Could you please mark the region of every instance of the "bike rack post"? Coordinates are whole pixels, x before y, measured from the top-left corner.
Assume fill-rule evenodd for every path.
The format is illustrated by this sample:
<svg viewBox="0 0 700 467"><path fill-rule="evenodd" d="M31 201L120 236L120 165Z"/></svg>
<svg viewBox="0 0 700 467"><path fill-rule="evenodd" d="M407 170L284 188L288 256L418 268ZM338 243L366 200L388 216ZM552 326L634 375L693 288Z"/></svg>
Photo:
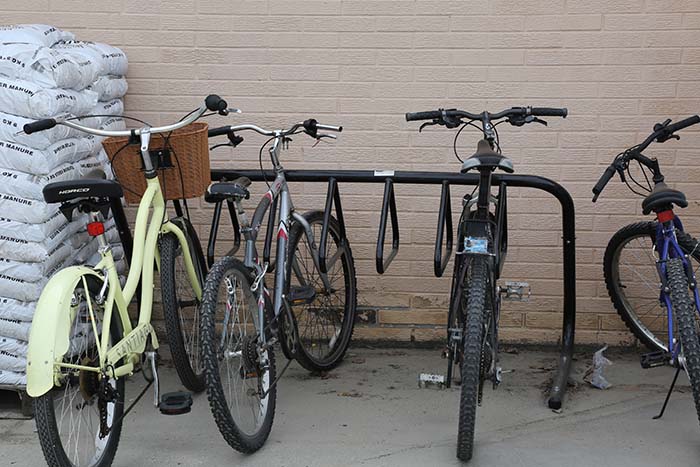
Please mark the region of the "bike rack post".
<svg viewBox="0 0 700 467"><path fill-rule="evenodd" d="M263 264L266 264L270 265L270 271L274 270L274 266L270 263L271 247L273 239L273 235L274 227L277 216L277 210L278 200L276 197L272 202L269 210L268 217L268 223L266 232L264 245L263 252Z"/></svg>
<svg viewBox="0 0 700 467"><path fill-rule="evenodd" d="M344 246L346 239L346 232L342 208L337 181L335 178L331 177L328 180L328 187L322 225L321 236L319 247L319 268L323 274L328 272L326 263L327 255L327 249L328 231L333 208L335 204L336 215L339 226L340 242Z"/></svg>
<svg viewBox="0 0 700 467"><path fill-rule="evenodd" d="M386 178L385 181L384 195L379 224L378 237L376 248L376 256L375 260L377 273L384 274L384 273L397 254L399 249L399 231L398 218L392 178ZM389 214L391 218L392 234L392 249L387 258L384 260L384 245L386 233L386 226Z"/></svg>
<svg viewBox="0 0 700 467"><path fill-rule="evenodd" d="M563 259L563 292L564 298L562 336L558 371L553 380L547 405L553 409L560 409L567 386L571 365L574 347L576 303L575 258L575 214L573 200L567 190L555 181L535 175L503 174L493 174L493 184L497 185L502 182L509 186L534 188L547 192L556 197L562 207ZM287 180L291 182L329 182L332 178L335 183L340 181L350 183L386 183L388 177L393 183L420 184L442 184L446 182L456 185L478 185L479 176L475 174L463 174L448 172L415 172L411 171L379 172L364 170L290 170L285 172ZM268 178L274 178L275 174L271 171L262 172L257 170L222 170L216 169L211 172L212 181L217 181L224 177L234 179L240 176L246 176L252 181L262 181Z"/></svg>
<svg viewBox="0 0 700 467"><path fill-rule="evenodd" d="M445 180L442 184L441 196L438 219L434 258L434 273L436 277L442 277L451 257L453 249L453 232L452 215L449 182ZM445 234L445 229L447 230L446 237L445 253L442 255L442 245Z"/></svg>

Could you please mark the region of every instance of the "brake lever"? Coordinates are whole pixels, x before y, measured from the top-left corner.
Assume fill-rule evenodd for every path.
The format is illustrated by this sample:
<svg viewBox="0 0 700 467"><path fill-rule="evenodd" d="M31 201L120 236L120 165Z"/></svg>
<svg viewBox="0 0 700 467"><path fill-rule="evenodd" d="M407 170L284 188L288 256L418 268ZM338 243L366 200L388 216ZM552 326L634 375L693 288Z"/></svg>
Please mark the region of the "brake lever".
<svg viewBox="0 0 700 467"><path fill-rule="evenodd" d="M422 124L421 125L419 128L419 133L426 127L440 124L440 120L436 119L431 122L426 122Z"/></svg>
<svg viewBox="0 0 700 467"><path fill-rule="evenodd" d="M507 120L511 125L515 126L520 127L528 123L538 123L548 127L548 123L544 120L538 118L532 115L527 115L525 116L516 117L516 118L512 117Z"/></svg>
<svg viewBox="0 0 700 467"><path fill-rule="evenodd" d="M312 148L317 146L321 141L324 138L329 138L334 140L338 138L337 137L336 135L328 134L319 134L315 137L316 141L312 146Z"/></svg>
<svg viewBox="0 0 700 467"><path fill-rule="evenodd" d="M244 138L232 132L231 132L227 134L227 136L230 142L230 145L234 148L240 144L244 141Z"/></svg>

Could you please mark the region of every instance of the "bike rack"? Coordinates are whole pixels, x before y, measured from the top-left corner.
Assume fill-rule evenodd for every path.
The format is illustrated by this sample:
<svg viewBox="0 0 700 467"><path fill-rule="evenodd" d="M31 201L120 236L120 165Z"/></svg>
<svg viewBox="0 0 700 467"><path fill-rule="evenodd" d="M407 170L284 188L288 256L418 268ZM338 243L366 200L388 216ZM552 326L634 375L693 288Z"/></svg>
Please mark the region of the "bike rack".
<svg viewBox="0 0 700 467"><path fill-rule="evenodd" d="M376 248L376 256L375 260L377 273L383 274L386 270L397 254L399 249L399 228L397 211L392 178L385 178L385 185L382 208L380 217L378 237ZM389 215L391 216L392 236L392 249L387 258L384 260L384 247L386 232L386 226Z"/></svg>
<svg viewBox="0 0 700 467"><path fill-rule="evenodd" d="M452 236L449 196L449 184L475 186L479 180L479 174L463 174L447 172L385 171L356 170L289 170L284 172L288 182L329 182L324 219L324 227L327 233L327 221L330 216L330 208L334 203L338 214L342 219L342 209L336 183L385 183L384 198L377 248L377 271L383 273L398 251L399 235L393 187L394 183L415 184L442 184L441 210L436 241L435 272L443 273L448 261L443 259L441 230L447 229L447 249L451 248ZM535 175L507 174L494 173L492 177L493 185L534 188L550 193L559 201L562 209L563 259L563 293L564 297L562 335L558 372L553 379L548 402L549 407L556 410L560 409L567 386L572 360L574 345L576 305L575 256L575 216L573 199L566 189L555 181ZM241 176L247 177L252 181L262 181L276 176L272 171L213 169L210 177L215 182L224 178L231 180ZM392 218L392 250L387 263L383 258L383 246L388 213ZM344 223L338 219L341 224L344 238Z"/></svg>
<svg viewBox="0 0 700 467"><path fill-rule="evenodd" d="M449 181L442 181L442 187L440 205L438 217L438 224L435 247L434 262L434 273L436 277L442 277L451 257L453 249L453 229ZM444 255L442 252L442 245L445 234L445 227L447 231L446 245Z"/></svg>
<svg viewBox="0 0 700 467"><path fill-rule="evenodd" d="M347 239L341 201L339 193L337 181L333 176L328 179L328 187L324 212L319 249L319 268L322 273L328 273L326 261L327 257L327 250L328 230L333 206L335 206L336 218L339 224L340 243L344 245Z"/></svg>
<svg viewBox="0 0 700 467"><path fill-rule="evenodd" d="M215 203L213 216L207 248L207 263L210 269L214 262L215 254L214 249L218 231L222 208L223 201L219 201ZM228 255L233 255L238 251L241 242L240 227L234 205L231 200L226 200L227 205L234 232L234 246L228 253Z"/></svg>

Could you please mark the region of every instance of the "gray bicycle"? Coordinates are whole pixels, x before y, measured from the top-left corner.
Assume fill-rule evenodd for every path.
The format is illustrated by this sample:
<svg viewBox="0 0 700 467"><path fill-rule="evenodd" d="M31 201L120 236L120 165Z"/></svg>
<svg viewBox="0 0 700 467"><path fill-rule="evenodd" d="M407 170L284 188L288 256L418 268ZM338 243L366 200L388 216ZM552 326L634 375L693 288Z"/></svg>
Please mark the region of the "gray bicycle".
<svg viewBox="0 0 700 467"><path fill-rule="evenodd" d="M318 209L301 214L295 210L280 160L280 152L291 140L292 135L304 133L318 140L335 136L324 132L341 132L343 127L321 125L311 118L284 130L268 130L252 125L229 126L209 131L211 135L228 135L230 141L241 141L235 133L248 130L270 137L260 150L261 169L264 148L271 142L269 152L275 175L249 222L242 204L250 195L248 189L251 181L244 177L212 184L206 198L211 202L232 202L240 222L240 231L245 241L244 261L236 259L231 253L218 260L211 268L204 287L200 328L203 366L209 402L220 432L233 448L245 453L255 452L264 444L271 430L276 402L276 384L289 363L277 375L273 347L278 342L289 361L294 359L310 371L329 371L342 361L352 336L356 309L356 279L352 254L341 223ZM256 240L265 217L269 213L268 229L263 256L258 255ZM271 295L267 287L266 274L275 271L274 289ZM269 261L273 233L277 232L275 262Z"/></svg>

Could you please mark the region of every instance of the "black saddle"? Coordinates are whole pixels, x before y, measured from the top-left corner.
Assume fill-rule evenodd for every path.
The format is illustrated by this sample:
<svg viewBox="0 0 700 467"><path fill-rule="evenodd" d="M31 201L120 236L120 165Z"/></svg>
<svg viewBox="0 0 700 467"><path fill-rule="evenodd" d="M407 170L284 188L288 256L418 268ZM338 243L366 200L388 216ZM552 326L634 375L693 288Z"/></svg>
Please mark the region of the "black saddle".
<svg viewBox="0 0 700 467"><path fill-rule="evenodd" d="M644 215L648 215L652 211L656 212L671 208L673 204L683 209L689 205L684 193L669 187L663 182L660 182L655 184L653 191L642 201L642 210Z"/></svg>
<svg viewBox="0 0 700 467"><path fill-rule="evenodd" d="M227 200L232 198L249 199L250 194L247 188L252 182L246 177L241 177L231 182L220 182L210 185L205 195L205 201L211 203L215 203Z"/></svg>
<svg viewBox="0 0 700 467"><path fill-rule="evenodd" d="M83 179L77 180L57 182L46 185L43 190L43 194L44 198L47 203L58 203L80 198L121 198L123 195L122 187L115 181L102 179Z"/></svg>
<svg viewBox="0 0 700 467"><path fill-rule="evenodd" d="M476 153L464 161L460 172L465 173L470 170L475 169L479 170L483 168L489 168L493 170L497 168L509 173L513 173L514 172L512 160L495 152L487 141L482 139L478 144Z"/></svg>

